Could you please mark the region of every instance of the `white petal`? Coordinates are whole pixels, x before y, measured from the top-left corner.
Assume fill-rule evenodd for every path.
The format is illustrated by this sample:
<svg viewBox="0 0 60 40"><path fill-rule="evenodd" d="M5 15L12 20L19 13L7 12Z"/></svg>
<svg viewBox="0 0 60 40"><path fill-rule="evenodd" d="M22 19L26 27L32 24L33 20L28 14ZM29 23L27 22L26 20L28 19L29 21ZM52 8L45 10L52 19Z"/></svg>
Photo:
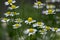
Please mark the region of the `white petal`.
<svg viewBox="0 0 60 40"><path fill-rule="evenodd" d="M19 6L15 7L18 8L19 8Z"/></svg>
<svg viewBox="0 0 60 40"><path fill-rule="evenodd" d="M29 32L28 28L27 30L24 31L24 34L28 34Z"/></svg>
<svg viewBox="0 0 60 40"><path fill-rule="evenodd" d="M38 7L39 6L35 5L33 7L38 9Z"/></svg>
<svg viewBox="0 0 60 40"><path fill-rule="evenodd" d="M29 33L28 36L33 35L33 33Z"/></svg>
<svg viewBox="0 0 60 40"><path fill-rule="evenodd" d="M12 3L15 3L17 1L13 0Z"/></svg>
<svg viewBox="0 0 60 40"><path fill-rule="evenodd" d="M36 20L31 21L34 22L36 22Z"/></svg>
<svg viewBox="0 0 60 40"><path fill-rule="evenodd" d="M7 2L5 2L5 5L9 5L9 3Z"/></svg>
<svg viewBox="0 0 60 40"><path fill-rule="evenodd" d="M12 8L10 7L7 8L12 10Z"/></svg>
<svg viewBox="0 0 60 40"><path fill-rule="evenodd" d="M8 19L7 22L11 20L9 19Z"/></svg>
<svg viewBox="0 0 60 40"><path fill-rule="evenodd" d="M37 27L37 25L35 24L33 24L33 27Z"/></svg>
<svg viewBox="0 0 60 40"><path fill-rule="evenodd" d="M1 20L1 22L7 22L5 20Z"/></svg>

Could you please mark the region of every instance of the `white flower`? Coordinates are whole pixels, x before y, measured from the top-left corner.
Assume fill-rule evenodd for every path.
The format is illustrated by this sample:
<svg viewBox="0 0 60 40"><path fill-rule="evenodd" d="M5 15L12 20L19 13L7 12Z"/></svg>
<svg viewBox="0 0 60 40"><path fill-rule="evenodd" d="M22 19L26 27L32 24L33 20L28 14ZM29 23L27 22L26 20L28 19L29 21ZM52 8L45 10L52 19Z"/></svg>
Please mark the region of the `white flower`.
<svg viewBox="0 0 60 40"><path fill-rule="evenodd" d="M23 20L19 18L15 19L16 24L17 23L19 23L23 22Z"/></svg>
<svg viewBox="0 0 60 40"><path fill-rule="evenodd" d="M4 14L6 17L10 16L11 12L9 11Z"/></svg>
<svg viewBox="0 0 60 40"><path fill-rule="evenodd" d="M21 13L11 12L9 11L4 14L6 17L11 16L19 15Z"/></svg>
<svg viewBox="0 0 60 40"><path fill-rule="evenodd" d="M52 31L60 32L60 28L51 28Z"/></svg>
<svg viewBox="0 0 60 40"><path fill-rule="evenodd" d="M35 34L37 31L36 29L31 28L24 31L25 34L28 34L28 36Z"/></svg>
<svg viewBox="0 0 60 40"><path fill-rule="evenodd" d="M45 8L49 9L52 8L50 9L55 8L55 5L50 4L49 6L49 4L45 6L47 7Z"/></svg>
<svg viewBox="0 0 60 40"><path fill-rule="evenodd" d="M35 27L39 26L40 28L44 28L44 23L42 22L38 22L34 24L33 23L33 27Z"/></svg>
<svg viewBox="0 0 60 40"><path fill-rule="evenodd" d="M10 12L12 13L9 15L13 16L21 14L16 12L15 12Z"/></svg>
<svg viewBox="0 0 60 40"><path fill-rule="evenodd" d="M48 9L48 10L42 12L42 13L47 15L50 14L57 14L54 12L56 11L52 9Z"/></svg>
<svg viewBox="0 0 60 40"><path fill-rule="evenodd" d="M16 2L17 1L13 0L9 0L5 2L5 5L13 5L11 4Z"/></svg>
<svg viewBox="0 0 60 40"><path fill-rule="evenodd" d="M14 9L19 8L19 6L14 5L11 5L11 6L7 8L11 10Z"/></svg>
<svg viewBox="0 0 60 40"><path fill-rule="evenodd" d="M39 1L38 1L34 3L33 7L38 9L39 8L44 8L42 7L46 4L44 4Z"/></svg>
<svg viewBox="0 0 60 40"><path fill-rule="evenodd" d="M39 30L40 34L46 34L46 32L47 34L46 29L41 29L43 30Z"/></svg>
<svg viewBox="0 0 60 40"><path fill-rule="evenodd" d="M7 18L4 18L0 21L3 22L9 22L11 20Z"/></svg>
<svg viewBox="0 0 60 40"><path fill-rule="evenodd" d="M21 27L21 24L14 24L13 27L13 29L17 29L17 28Z"/></svg>
<svg viewBox="0 0 60 40"><path fill-rule="evenodd" d="M52 30L51 29L51 27L49 26L45 26L46 31Z"/></svg>
<svg viewBox="0 0 60 40"><path fill-rule="evenodd" d="M34 20L30 17L29 16L28 20L25 21L26 24L30 24L36 22L36 20Z"/></svg>

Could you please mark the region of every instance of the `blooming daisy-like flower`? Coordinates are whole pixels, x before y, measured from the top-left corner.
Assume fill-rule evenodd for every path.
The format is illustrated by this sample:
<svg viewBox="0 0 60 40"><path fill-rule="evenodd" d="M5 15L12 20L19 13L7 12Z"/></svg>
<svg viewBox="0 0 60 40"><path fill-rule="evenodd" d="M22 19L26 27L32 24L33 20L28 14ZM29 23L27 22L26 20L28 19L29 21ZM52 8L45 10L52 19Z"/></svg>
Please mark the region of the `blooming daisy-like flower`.
<svg viewBox="0 0 60 40"><path fill-rule="evenodd" d="M42 12L42 13L47 15L50 14L57 14L54 12L56 11L52 9L48 9L48 10Z"/></svg>
<svg viewBox="0 0 60 40"><path fill-rule="evenodd" d="M37 31L36 29L31 28L24 31L25 34L28 34L28 36L35 34Z"/></svg>
<svg viewBox="0 0 60 40"><path fill-rule="evenodd" d="M21 13L11 12L9 11L4 14L6 17L11 16L19 15Z"/></svg>
<svg viewBox="0 0 60 40"><path fill-rule="evenodd" d="M36 20L33 20L32 17L29 17L28 20L25 21L26 24L30 24L36 22Z"/></svg>
<svg viewBox="0 0 60 40"><path fill-rule="evenodd" d="M11 12L9 11L4 14L6 17L10 16Z"/></svg>
<svg viewBox="0 0 60 40"><path fill-rule="evenodd" d="M33 27L37 27L38 26L42 28L46 28L45 27L43 22L38 22L34 24L33 23Z"/></svg>
<svg viewBox="0 0 60 40"><path fill-rule="evenodd" d="M60 30L60 28L51 28L52 32L53 31L59 32Z"/></svg>
<svg viewBox="0 0 60 40"><path fill-rule="evenodd" d="M45 30L46 29L47 30L51 30L51 27L50 26L46 26Z"/></svg>
<svg viewBox="0 0 60 40"><path fill-rule="evenodd" d="M11 4L16 2L17 1L13 0L9 0L5 2L5 5L13 5Z"/></svg>
<svg viewBox="0 0 60 40"><path fill-rule="evenodd" d="M55 5L49 4L45 6L47 7L45 8L50 9L55 8Z"/></svg>
<svg viewBox="0 0 60 40"><path fill-rule="evenodd" d="M19 15L21 13L13 12L11 13L14 15Z"/></svg>
<svg viewBox="0 0 60 40"><path fill-rule="evenodd" d="M7 18L4 18L0 21L3 22L9 22L11 20Z"/></svg>
<svg viewBox="0 0 60 40"><path fill-rule="evenodd" d="M16 24L17 23L19 23L23 22L23 20L19 18L15 19Z"/></svg>
<svg viewBox="0 0 60 40"><path fill-rule="evenodd" d="M8 7L8 9L12 9L10 10L15 9L20 7L15 5L10 5L12 6Z"/></svg>
<svg viewBox="0 0 60 40"><path fill-rule="evenodd" d="M41 1L38 1L34 3L33 7L38 9L39 8L44 8L42 7L46 4L41 3Z"/></svg>
<svg viewBox="0 0 60 40"><path fill-rule="evenodd" d="M41 29L43 30L39 30L40 34L46 34L46 32L47 34L46 29Z"/></svg>
<svg viewBox="0 0 60 40"><path fill-rule="evenodd" d="M21 27L21 24L14 24L13 27L13 29L17 29L17 28Z"/></svg>

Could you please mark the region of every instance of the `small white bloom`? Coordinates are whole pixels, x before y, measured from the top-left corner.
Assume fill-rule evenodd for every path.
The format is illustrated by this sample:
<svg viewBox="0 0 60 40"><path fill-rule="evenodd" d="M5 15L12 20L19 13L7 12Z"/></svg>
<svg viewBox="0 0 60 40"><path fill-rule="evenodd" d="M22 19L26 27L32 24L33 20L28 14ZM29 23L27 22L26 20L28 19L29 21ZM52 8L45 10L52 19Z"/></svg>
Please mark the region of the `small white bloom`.
<svg viewBox="0 0 60 40"><path fill-rule="evenodd" d="M9 11L4 14L6 17L10 16L11 12Z"/></svg>
<svg viewBox="0 0 60 40"><path fill-rule="evenodd" d="M10 16L13 16L21 14L16 12L11 12Z"/></svg>
<svg viewBox="0 0 60 40"><path fill-rule="evenodd" d="M49 6L49 4L47 5L46 6L47 9L54 8L55 8L55 5L50 4Z"/></svg>
<svg viewBox="0 0 60 40"><path fill-rule="evenodd" d="M50 14L57 14L54 12L56 11L52 9L48 9L48 10L42 12L42 13L47 15Z"/></svg>
<svg viewBox="0 0 60 40"><path fill-rule="evenodd" d="M17 28L21 27L21 24L14 24L13 27L13 29L17 29Z"/></svg>
<svg viewBox="0 0 60 40"><path fill-rule="evenodd" d="M52 30L51 29L51 27L49 26L45 26L46 31Z"/></svg>
<svg viewBox="0 0 60 40"><path fill-rule="evenodd" d="M39 8L44 8L42 7L46 4L44 4L39 1L35 2L33 7L38 9Z"/></svg>
<svg viewBox="0 0 60 40"><path fill-rule="evenodd" d="M17 23L19 23L23 22L23 20L19 18L15 19L16 24Z"/></svg>
<svg viewBox="0 0 60 40"><path fill-rule="evenodd" d="M17 1L13 0L9 0L5 2L5 5L13 5L11 4L16 2Z"/></svg>
<svg viewBox="0 0 60 40"><path fill-rule="evenodd" d="M38 22L34 24L33 23L33 27L38 27L36 26L43 27L44 25L44 23L42 22Z"/></svg>
<svg viewBox="0 0 60 40"><path fill-rule="evenodd" d="M42 29L44 30L39 30L40 34L47 34L46 29Z"/></svg>
<svg viewBox="0 0 60 40"><path fill-rule="evenodd" d="M11 6L7 8L11 10L14 9L19 8L19 6L14 5L11 5Z"/></svg>
<svg viewBox="0 0 60 40"><path fill-rule="evenodd" d="M52 31L60 32L60 28L51 28Z"/></svg>
<svg viewBox="0 0 60 40"><path fill-rule="evenodd" d="M11 12L9 11L4 14L6 17L11 16L19 15L21 13Z"/></svg>
<svg viewBox="0 0 60 40"><path fill-rule="evenodd" d="M9 22L11 20L7 18L4 18L0 21L3 22Z"/></svg>
<svg viewBox="0 0 60 40"><path fill-rule="evenodd" d="M28 29L23 32L26 34L28 34L28 36L35 34L37 30L32 28Z"/></svg>
<svg viewBox="0 0 60 40"><path fill-rule="evenodd" d="M34 20L30 17L29 16L28 20L25 21L26 24L30 24L36 22L36 20Z"/></svg>

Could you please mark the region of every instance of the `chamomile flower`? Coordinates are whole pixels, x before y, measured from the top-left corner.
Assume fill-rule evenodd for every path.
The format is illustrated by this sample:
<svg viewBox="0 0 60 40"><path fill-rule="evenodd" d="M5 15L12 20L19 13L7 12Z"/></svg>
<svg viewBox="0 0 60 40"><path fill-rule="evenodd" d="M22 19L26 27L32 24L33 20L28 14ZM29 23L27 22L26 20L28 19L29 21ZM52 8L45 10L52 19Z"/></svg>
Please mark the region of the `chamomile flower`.
<svg viewBox="0 0 60 40"><path fill-rule="evenodd" d="M46 26L45 30L46 29L47 30L51 30L51 27L50 26Z"/></svg>
<svg viewBox="0 0 60 40"><path fill-rule="evenodd" d="M21 27L21 24L14 24L13 27L13 29L17 29L17 28Z"/></svg>
<svg viewBox="0 0 60 40"><path fill-rule="evenodd" d="M19 15L20 13L15 12L11 12L15 15Z"/></svg>
<svg viewBox="0 0 60 40"><path fill-rule="evenodd" d="M40 1L38 1L34 3L33 7L38 9L39 8L44 8L42 7L46 4L44 4Z"/></svg>
<svg viewBox="0 0 60 40"><path fill-rule="evenodd" d="M10 16L11 12L9 11L4 14L6 17Z"/></svg>
<svg viewBox="0 0 60 40"><path fill-rule="evenodd" d="M50 14L57 14L54 12L56 11L52 9L48 9L48 10L42 12L42 13L47 15Z"/></svg>
<svg viewBox="0 0 60 40"><path fill-rule="evenodd" d="M15 19L16 24L17 23L19 23L23 22L23 20L19 18Z"/></svg>
<svg viewBox="0 0 60 40"><path fill-rule="evenodd" d="M7 18L4 18L0 21L3 22L9 22L11 20Z"/></svg>
<svg viewBox="0 0 60 40"><path fill-rule="evenodd" d="M30 24L36 22L36 20L33 20L32 17L29 17L28 20L25 21L26 24Z"/></svg>
<svg viewBox="0 0 60 40"><path fill-rule="evenodd" d="M8 9L12 9L10 10L15 9L20 7L15 5L10 5L12 6L8 7Z"/></svg>
<svg viewBox="0 0 60 40"><path fill-rule="evenodd" d="M46 29L41 29L43 30L39 30L40 34L46 34L46 32L47 34Z"/></svg>
<svg viewBox="0 0 60 40"><path fill-rule="evenodd" d="M4 14L6 17L11 16L19 15L21 13L13 12L7 11L9 12L7 12Z"/></svg>
<svg viewBox="0 0 60 40"><path fill-rule="evenodd" d="M31 28L26 30L23 32L29 36L34 34L38 31L35 29Z"/></svg>
<svg viewBox="0 0 60 40"><path fill-rule="evenodd" d="M51 30L56 32L60 31L60 29L58 28L51 28Z"/></svg>
<svg viewBox="0 0 60 40"><path fill-rule="evenodd" d="M44 28L44 23L42 22L38 22L34 24L33 23L33 27L37 27L38 26L42 28Z"/></svg>
<svg viewBox="0 0 60 40"><path fill-rule="evenodd" d="M16 2L17 1L13 0L9 0L5 2L5 5L13 5L11 4Z"/></svg>
<svg viewBox="0 0 60 40"><path fill-rule="evenodd" d="M45 8L50 9L55 8L55 5L49 4L45 6L47 7Z"/></svg>

